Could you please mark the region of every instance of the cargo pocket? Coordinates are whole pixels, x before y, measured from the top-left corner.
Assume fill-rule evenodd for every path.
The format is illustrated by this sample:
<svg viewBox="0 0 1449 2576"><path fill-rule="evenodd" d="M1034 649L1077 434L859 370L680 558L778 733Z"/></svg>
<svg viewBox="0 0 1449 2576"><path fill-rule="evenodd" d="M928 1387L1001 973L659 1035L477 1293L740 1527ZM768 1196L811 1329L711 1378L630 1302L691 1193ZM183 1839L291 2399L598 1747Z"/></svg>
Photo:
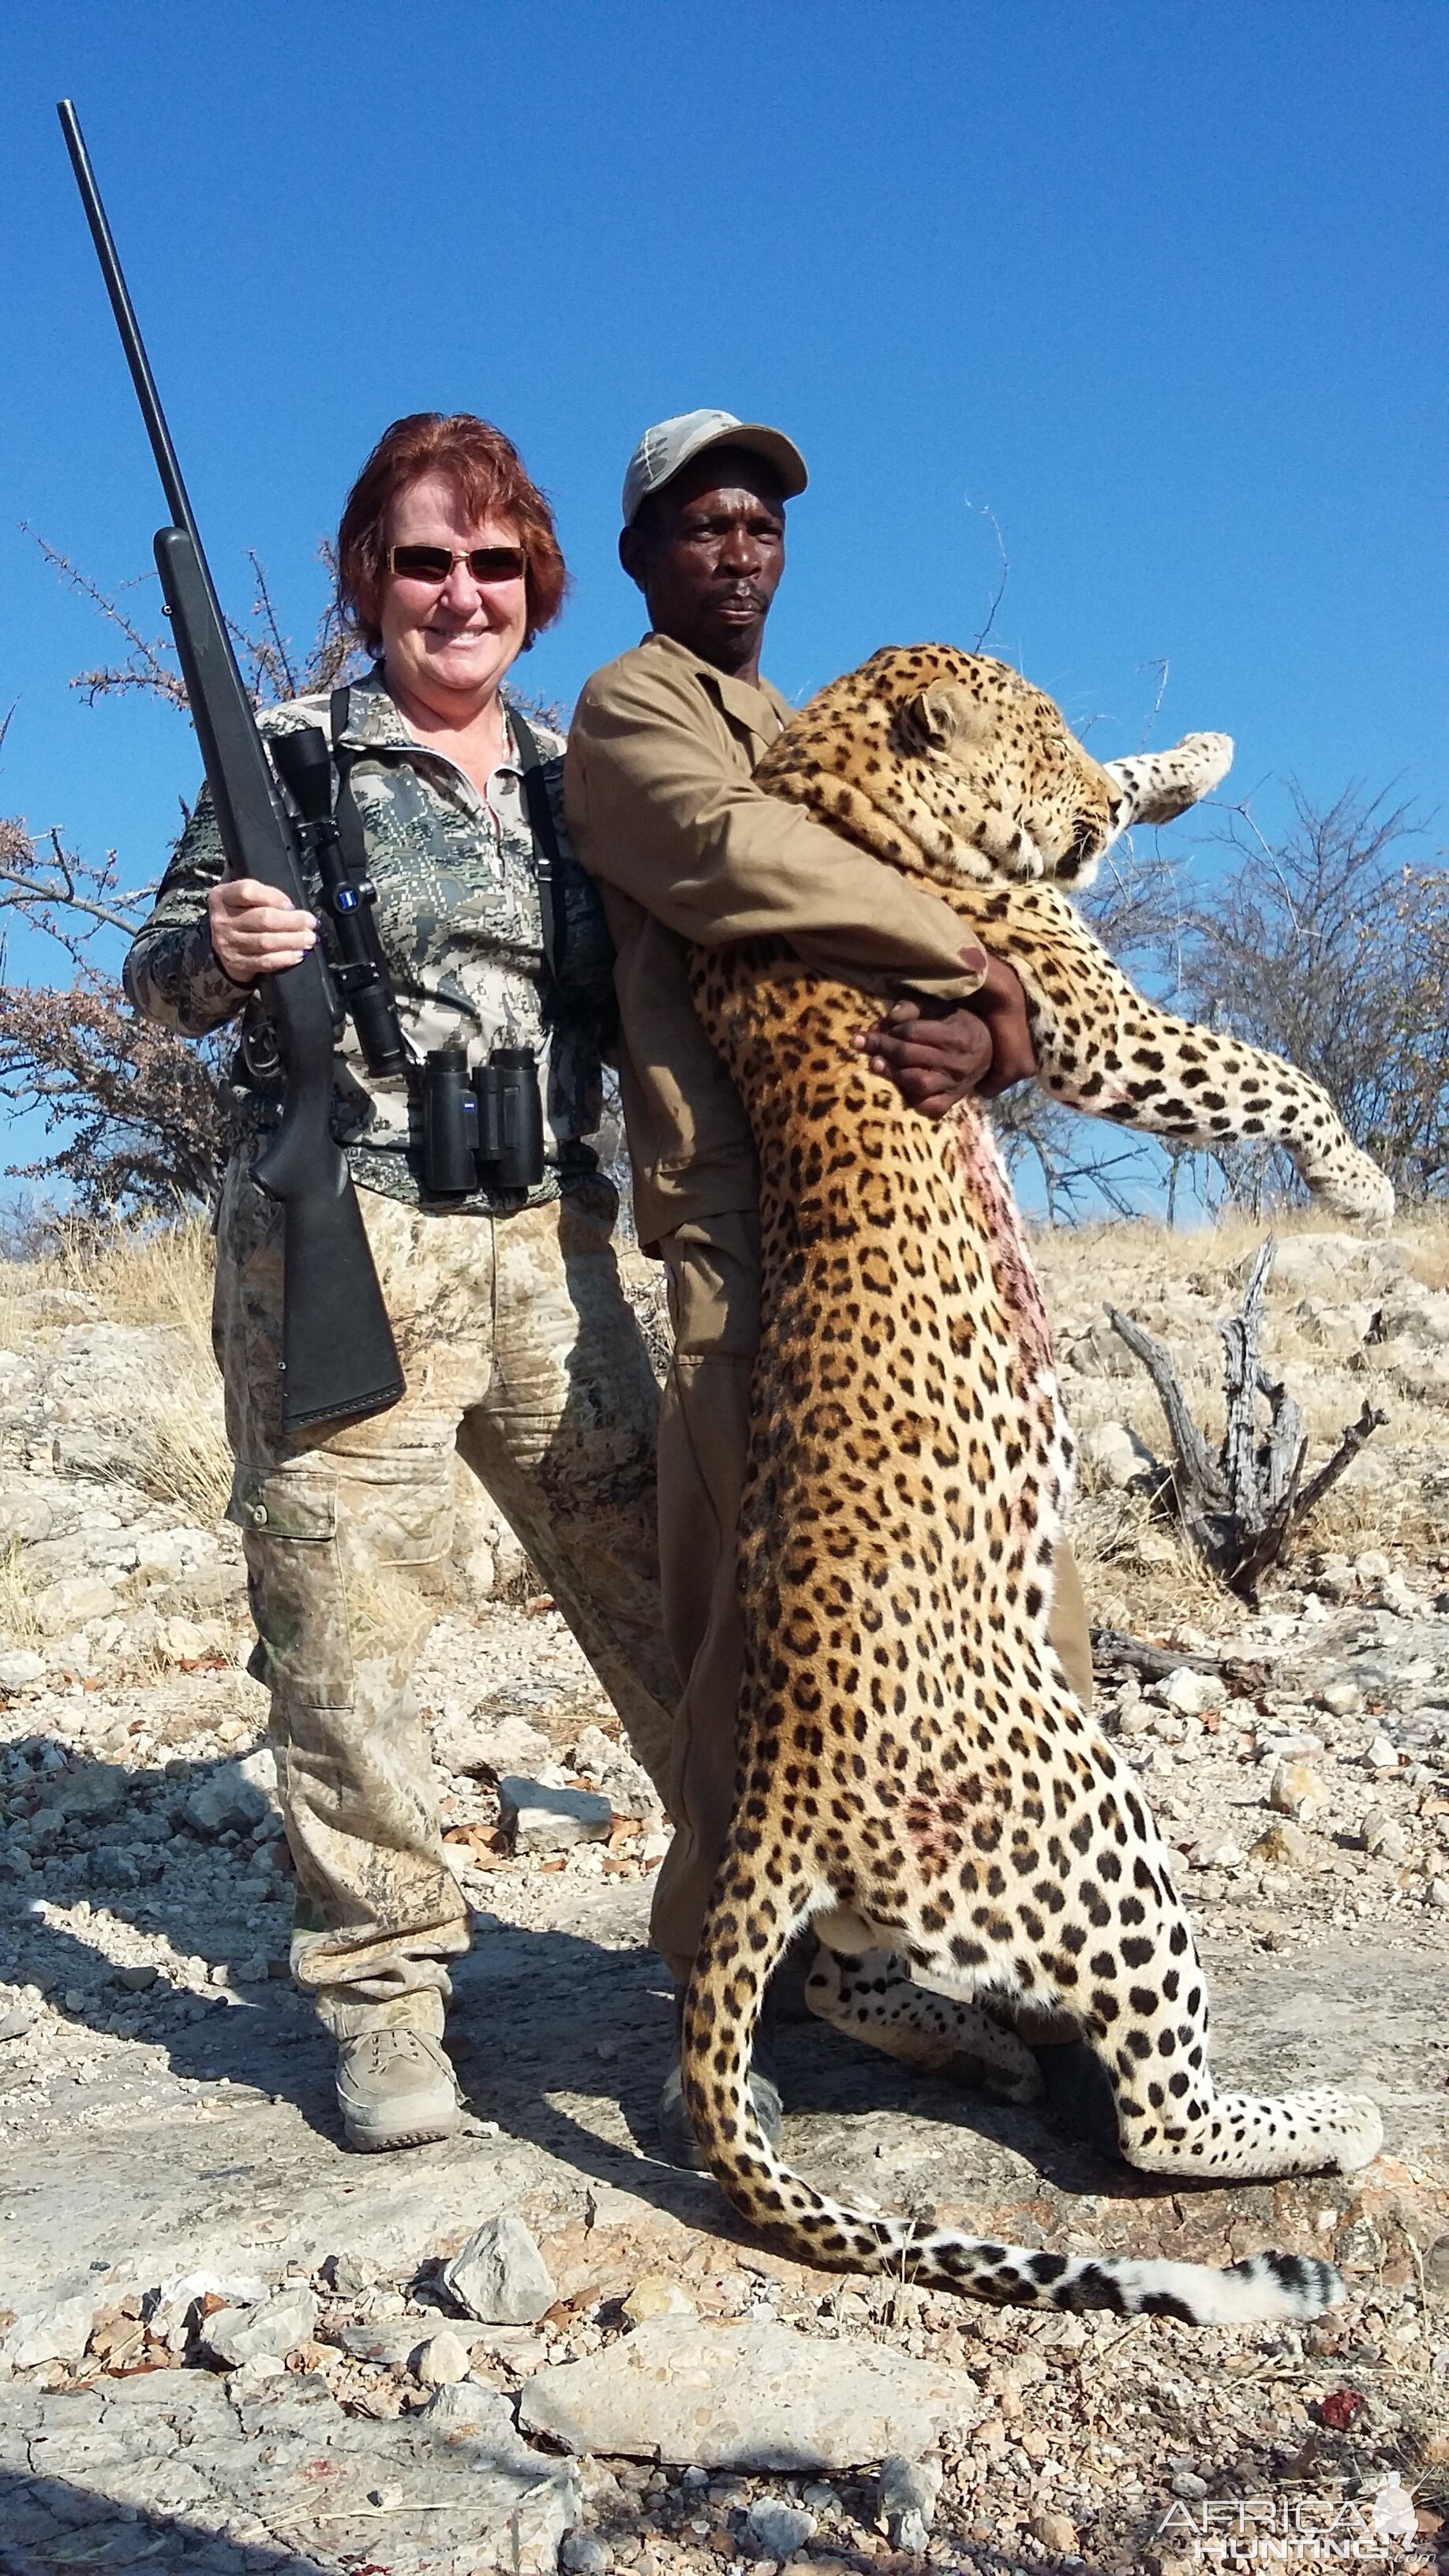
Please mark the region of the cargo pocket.
<svg viewBox="0 0 1449 2576"><path fill-rule="evenodd" d="M346 1591L338 1542L338 1504L335 1476L257 1469L238 1463L226 1517L243 1531L250 1603L259 1643L247 1668L277 1694L281 1703L311 1708L347 1707L353 1695L353 1661Z"/></svg>
<svg viewBox="0 0 1449 2576"><path fill-rule="evenodd" d="M349 1555L372 1568L423 1568L445 1558L451 1550L454 1515L455 1451L431 1445L424 1448L397 1448L377 1456L339 1455L338 1465L347 1498Z"/></svg>

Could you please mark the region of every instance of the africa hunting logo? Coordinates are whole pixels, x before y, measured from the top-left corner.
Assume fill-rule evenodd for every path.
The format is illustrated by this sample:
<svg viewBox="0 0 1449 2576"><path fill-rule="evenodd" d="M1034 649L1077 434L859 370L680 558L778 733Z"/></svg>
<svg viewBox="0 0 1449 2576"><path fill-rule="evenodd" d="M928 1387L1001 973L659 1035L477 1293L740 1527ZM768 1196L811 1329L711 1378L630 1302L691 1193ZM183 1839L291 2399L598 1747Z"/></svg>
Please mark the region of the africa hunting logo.
<svg viewBox="0 0 1449 2576"><path fill-rule="evenodd" d="M1222 2567L1309 2566L1342 2562L1377 2568L1410 2568L1420 2534L1413 2497L1396 2474L1389 2474L1373 2495L1349 2499L1258 2496L1172 2503L1157 2525L1155 2536L1185 2548L1193 2561Z"/></svg>

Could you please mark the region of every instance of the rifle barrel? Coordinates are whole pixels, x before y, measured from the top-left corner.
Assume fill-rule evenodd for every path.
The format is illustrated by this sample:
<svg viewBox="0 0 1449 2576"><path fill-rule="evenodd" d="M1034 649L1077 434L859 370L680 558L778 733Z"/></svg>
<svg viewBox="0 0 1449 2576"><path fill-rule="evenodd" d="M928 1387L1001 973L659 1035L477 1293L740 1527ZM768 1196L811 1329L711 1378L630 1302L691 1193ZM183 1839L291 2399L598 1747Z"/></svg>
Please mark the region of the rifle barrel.
<svg viewBox="0 0 1449 2576"><path fill-rule="evenodd" d="M57 103L57 112L168 505L175 523L186 531L201 556L200 539L161 403L73 103L64 99Z"/></svg>

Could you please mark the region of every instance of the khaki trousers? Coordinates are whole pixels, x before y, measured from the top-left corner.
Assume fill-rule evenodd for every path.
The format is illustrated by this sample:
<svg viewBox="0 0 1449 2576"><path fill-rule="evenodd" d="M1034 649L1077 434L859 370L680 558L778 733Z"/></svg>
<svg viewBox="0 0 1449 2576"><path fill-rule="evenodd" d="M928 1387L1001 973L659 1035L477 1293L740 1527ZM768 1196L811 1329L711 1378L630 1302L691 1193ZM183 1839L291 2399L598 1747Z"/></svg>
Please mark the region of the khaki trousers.
<svg viewBox="0 0 1449 2576"><path fill-rule="evenodd" d="M735 1793L736 1717L743 1662L743 1633L736 1592L736 1530L747 1456L752 1368L759 1335L760 1273L758 1224L753 1215L735 1214L680 1228L662 1241L676 1345L663 1399L659 1432L660 1560L665 1630L682 1686L675 1714L667 1800L675 1835L656 1882L650 1936L679 1983L689 1976L732 1815ZM1091 1648L1086 1606L1075 1562L1065 1542L1058 1551L1051 1637L1073 1688L1086 1706L1092 1698Z"/></svg>
<svg viewBox="0 0 1449 2576"><path fill-rule="evenodd" d="M431 1759L411 1684L417 1654L437 1611L436 1580L450 1548L457 1460L477 1474L513 1527L616 1707L638 1755L664 1779L676 1679L663 1640L657 1563L656 1386L639 1329L619 1283L612 1245L615 1192L602 1179L514 1216L427 1212L365 1190L358 1195L408 1384L396 1408L321 1439L287 1439L280 1424L281 1215L237 1157L227 1178L219 1220L215 1336L236 1463L231 1516L243 1528L258 1652L252 1668L271 1685L272 1739L298 1888L292 1971L338 2038L390 2023L441 2034L450 1960L468 1947L468 1909L443 1854Z"/></svg>

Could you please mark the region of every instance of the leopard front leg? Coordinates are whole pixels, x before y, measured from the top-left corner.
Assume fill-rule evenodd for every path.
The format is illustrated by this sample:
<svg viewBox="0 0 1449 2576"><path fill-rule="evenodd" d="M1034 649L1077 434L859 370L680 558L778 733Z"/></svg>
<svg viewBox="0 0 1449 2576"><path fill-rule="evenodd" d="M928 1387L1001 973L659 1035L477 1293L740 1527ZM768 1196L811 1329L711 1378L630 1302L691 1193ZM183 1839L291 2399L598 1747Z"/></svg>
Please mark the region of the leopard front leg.
<svg viewBox="0 0 1449 2576"><path fill-rule="evenodd" d="M1055 1097L1089 1114L1205 1149L1239 1138L1279 1144L1289 1153L1316 1203L1332 1215L1379 1231L1392 1220L1395 1202L1392 1183L1351 1139L1323 1088L1295 1067L1231 1036L1175 1017L1142 996L1104 951L1057 886L1038 882L956 904L990 946L1010 961L1023 983L1042 1083Z"/></svg>

